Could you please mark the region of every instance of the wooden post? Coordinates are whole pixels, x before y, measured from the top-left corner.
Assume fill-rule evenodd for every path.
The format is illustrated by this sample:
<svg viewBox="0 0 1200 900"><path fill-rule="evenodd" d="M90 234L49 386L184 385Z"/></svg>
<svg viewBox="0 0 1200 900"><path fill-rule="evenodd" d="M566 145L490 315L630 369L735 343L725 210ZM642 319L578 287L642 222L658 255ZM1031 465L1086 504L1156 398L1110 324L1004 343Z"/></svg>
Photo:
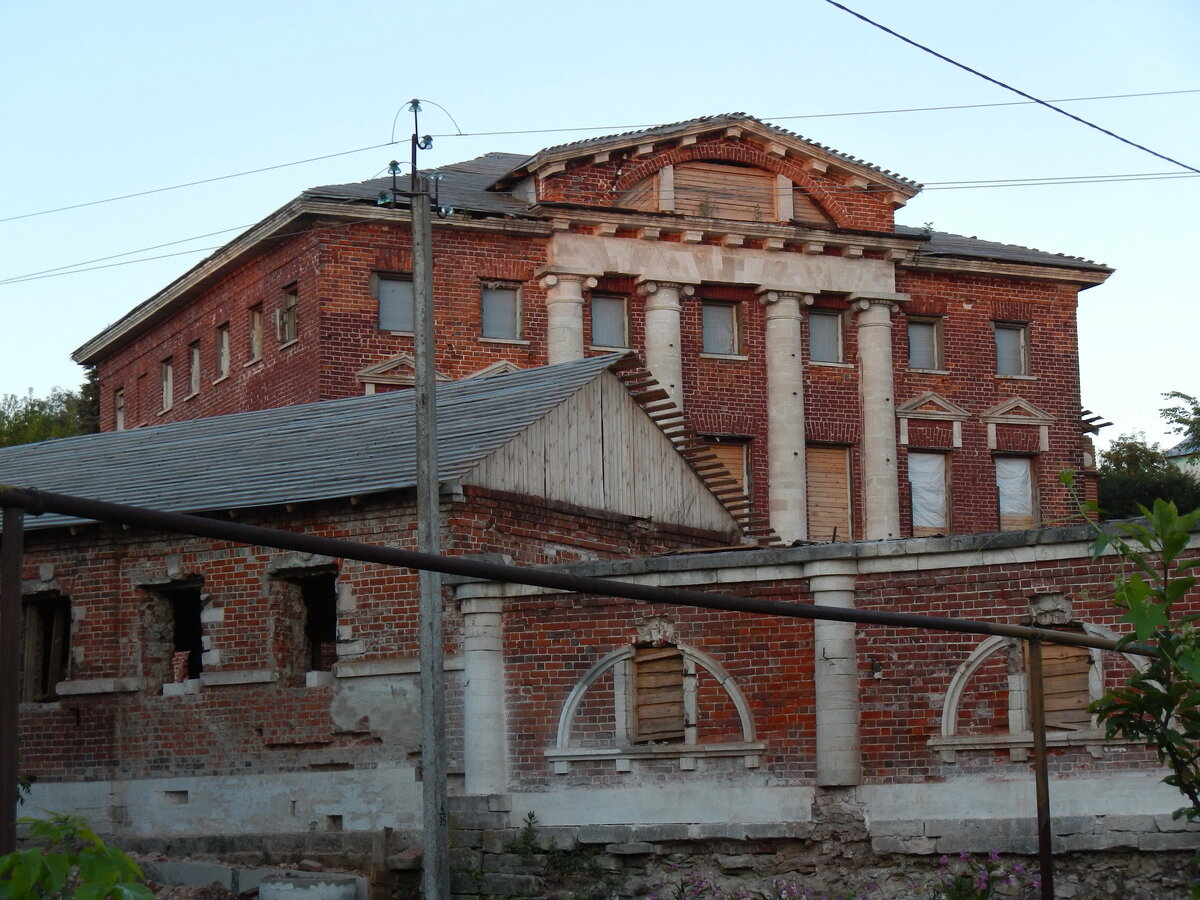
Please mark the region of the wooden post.
<svg viewBox="0 0 1200 900"><path fill-rule="evenodd" d="M0 782L0 819L0 855L15 851L18 787L18 753L21 608L21 592L24 527L24 509L6 506L3 510L3 533L0 554Z"/></svg>
<svg viewBox="0 0 1200 900"><path fill-rule="evenodd" d="M1041 896L1042 900L1054 900L1054 879L1052 853L1052 837L1049 798L1048 771L1045 727L1045 711L1042 654L1042 647L1040 641L1032 640L1027 643L1030 675L1030 724L1034 738L1034 758Z"/></svg>

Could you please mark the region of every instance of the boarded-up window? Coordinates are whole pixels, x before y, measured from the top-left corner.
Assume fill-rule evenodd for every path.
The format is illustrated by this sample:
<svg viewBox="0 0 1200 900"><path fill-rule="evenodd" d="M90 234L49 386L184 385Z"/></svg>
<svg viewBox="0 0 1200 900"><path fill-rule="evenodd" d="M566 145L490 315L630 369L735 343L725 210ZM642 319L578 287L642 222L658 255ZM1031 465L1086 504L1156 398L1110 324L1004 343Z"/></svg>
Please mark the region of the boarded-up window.
<svg viewBox="0 0 1200 900"><path fill-rule="evenodd" d="M748 453L748 443L743 439L730 439L722 440L714 438L708 438L708 450L713 453L737 482L738 487L745 492L749 492Z"/></svg>
<svg viewBox="0 0 1200 900"><path fill-rule="evenodd" d="M1000 530L1019 530L1035 528L1037 524L1037 512L1033 476L1032 460L1024 457L996 457L995 462L998 493L999 519Z"/></svg>
<svg viewBox="0 0 1200 900"><path fill-rule="evenodd" d="M664 742L678 742L684 739L686 723L684 709L684 660L682 652L676 647L647 647L637 647L632 661L633 681L633 706L631 718L631 739L633 743Z"/></svg>
<svg viewBox="0 0 1200 900"><path fill-rule="evenodd" d="M70 599L56 594L29 597L23 605L23 641L20 694L22 702L42 702L56 699L56 684L67 679L69 674L69 643L71 623Z"/></svg>
<svg viewBox="0 0 1200 900"><path fill-rule="evenodd" d="M1093 723L1087 709L1090 699L1089 678L1091 659L1088 649L1083 647L1049 644L1043 644L1042 649L1042 659L1045 720L1048 728L1071 730L1089 729Z"/></svg>
<svg viewBox="0 0 1200 900"><path fill-rule="evenodd" d="M809 539L816 541L843 541L852 539L850 472L850 458L849 447L807 447L807 492L809 531Z"/></svg>
<svg viewBox="0 0 1200 900"><path fill-rule="evenodd" d="M658 175L655 174L639 182L622 196L617 205L624 208L650 212L656 212L660 211Z"/></svg>
<svg viewBox="0 0 1200 900"><path fill-rule="evenodd" d="M675 211L684 215L757 222L777 222L775 206L775 177L772 173L724 163L694 162L674 166Z"/></svg>
<svg viewBox="0 0 1200 900"><path fill-rule="evenodd" d="M833 224L832 220L818 204L803 190L796 187L793 191L793 219L799 222L818 224Z"/></svg>
<svg viewBox="0 0 1200 900"><path fill-rule="evenodd" d="M908 475L911 491L912 534L917 537L949 533L949 519L947 454L908 452Z"/></svg>

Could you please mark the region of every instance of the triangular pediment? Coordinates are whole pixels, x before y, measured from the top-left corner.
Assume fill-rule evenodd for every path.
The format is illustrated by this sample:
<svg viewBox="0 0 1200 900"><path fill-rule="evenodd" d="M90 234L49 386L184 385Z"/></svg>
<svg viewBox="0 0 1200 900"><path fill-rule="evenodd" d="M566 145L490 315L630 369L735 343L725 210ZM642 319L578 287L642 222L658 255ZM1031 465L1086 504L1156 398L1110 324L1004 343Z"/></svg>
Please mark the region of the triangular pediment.
<svg viewBox="0 0 1200 900"><path fill-rule="evenodd" d="M483 368L464 377L469 379L474 378L486 378L504 375L522 370L520 366L508 360L499 360Z"/></svg>
<svg viewBox="0 0 1200 900"><path fill-rule="evenodd" d="M531 175L544 179L566 171L569 166L606 163L618 157L631 161L653 155L661 151L689 147L700 140L718 137L752 143L769 156L792 159L825 172L833 168L848 177L854 189L895 192L898 206L921 190L918 184L857 158L809 140L795 133L762 121L744 113L731 113L700 118L549 147L532 156L493 184L491 190L508 191Z"/></svg>
<svg viewBox="0 0 1200 900"><path fill-rule="evenodd" d="M898 406L896 410L897 417L908 418L963 421L970 418L970 412L934 392L926 392Z"/></svg>
<svg viewBox="0 0 1200 900"><path fill-rule="evenodd" d="M1034 404L1021 398L1012 398L986 409L979 418L986 423L1007 424L1048 425L1055 421L1055 417L1040 408Z"/></svg>
<svg viewBox="0 0 1200 900"><path fill-rule="evenodd" d="M357 382L365 384L384 384L412 386L415 382L415 358L410 354L401 354L368 366L356 373ZM435 379L439 382L447 382L453 379L440 372L435 372Z"/></svg>

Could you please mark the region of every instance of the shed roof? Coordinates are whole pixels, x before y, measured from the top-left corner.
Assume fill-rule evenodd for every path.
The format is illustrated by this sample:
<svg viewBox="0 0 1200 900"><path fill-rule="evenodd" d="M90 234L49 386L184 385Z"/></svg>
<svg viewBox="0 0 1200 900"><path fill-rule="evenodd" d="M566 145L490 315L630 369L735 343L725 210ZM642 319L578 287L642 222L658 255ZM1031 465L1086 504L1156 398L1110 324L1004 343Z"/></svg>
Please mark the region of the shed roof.
<svg viewBox="0 0 1200 900"><path fill-rule="evenodd" d="M415 393L408 390L218 416L125 431L107 432L0 449L0 483L178 512L248 508L347 497L416 486ZM631 357L617 353L489 378L462 380L437 386L439 481L456 480L606 370ZM59 526L82 520L49 514L28 521L31 528Z"/></svg>

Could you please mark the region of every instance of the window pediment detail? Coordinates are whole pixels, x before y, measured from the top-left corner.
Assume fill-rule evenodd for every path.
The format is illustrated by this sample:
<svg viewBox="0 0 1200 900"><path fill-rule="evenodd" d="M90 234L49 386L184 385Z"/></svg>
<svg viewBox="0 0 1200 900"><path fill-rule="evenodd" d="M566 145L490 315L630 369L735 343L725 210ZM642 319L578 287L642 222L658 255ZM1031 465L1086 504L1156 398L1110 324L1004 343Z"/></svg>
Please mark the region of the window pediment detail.
<svg viewBox="0 0 1200 900"><path fill-rule="evenodd" d="M508 360L499 360L465 376L464 379L481 378L488 378L508 374L514 372L521 371L521 367L514 363Z"/></svg>
<svg viewBox="0 0 1200 900"><path fill-rule="evenodd" d="M910 445L909 424L910 420L950 423L949 447L954 448L962 447L962 422L971 418L971 414L965 409L934 392L926 392L898 406L896 412L899 422L899 441L902 446ZM939 428L946 429L946 424Z"/></svg>
<svg viewBox="0 0 1200 900"><path fill-rule="evenodd" d="M415 383L415 358L410 354L401 354L364 368L356 374L356 381L366 386L366 394L374 393L374 386L381 385L412 387ZM437 371L435 378L437 382L448 382L453 379L443 373Z"/></svg>
<svg viewBox="0 0 1200 900"><path fill-rule="evenodd" d="M1034 404L1019 397L1015 397L991 407L983 412L980 416L981 420L988 423L1001 424L1034 425L1049 425L1055 423L1055 417L1040 408Z"/></svg>

